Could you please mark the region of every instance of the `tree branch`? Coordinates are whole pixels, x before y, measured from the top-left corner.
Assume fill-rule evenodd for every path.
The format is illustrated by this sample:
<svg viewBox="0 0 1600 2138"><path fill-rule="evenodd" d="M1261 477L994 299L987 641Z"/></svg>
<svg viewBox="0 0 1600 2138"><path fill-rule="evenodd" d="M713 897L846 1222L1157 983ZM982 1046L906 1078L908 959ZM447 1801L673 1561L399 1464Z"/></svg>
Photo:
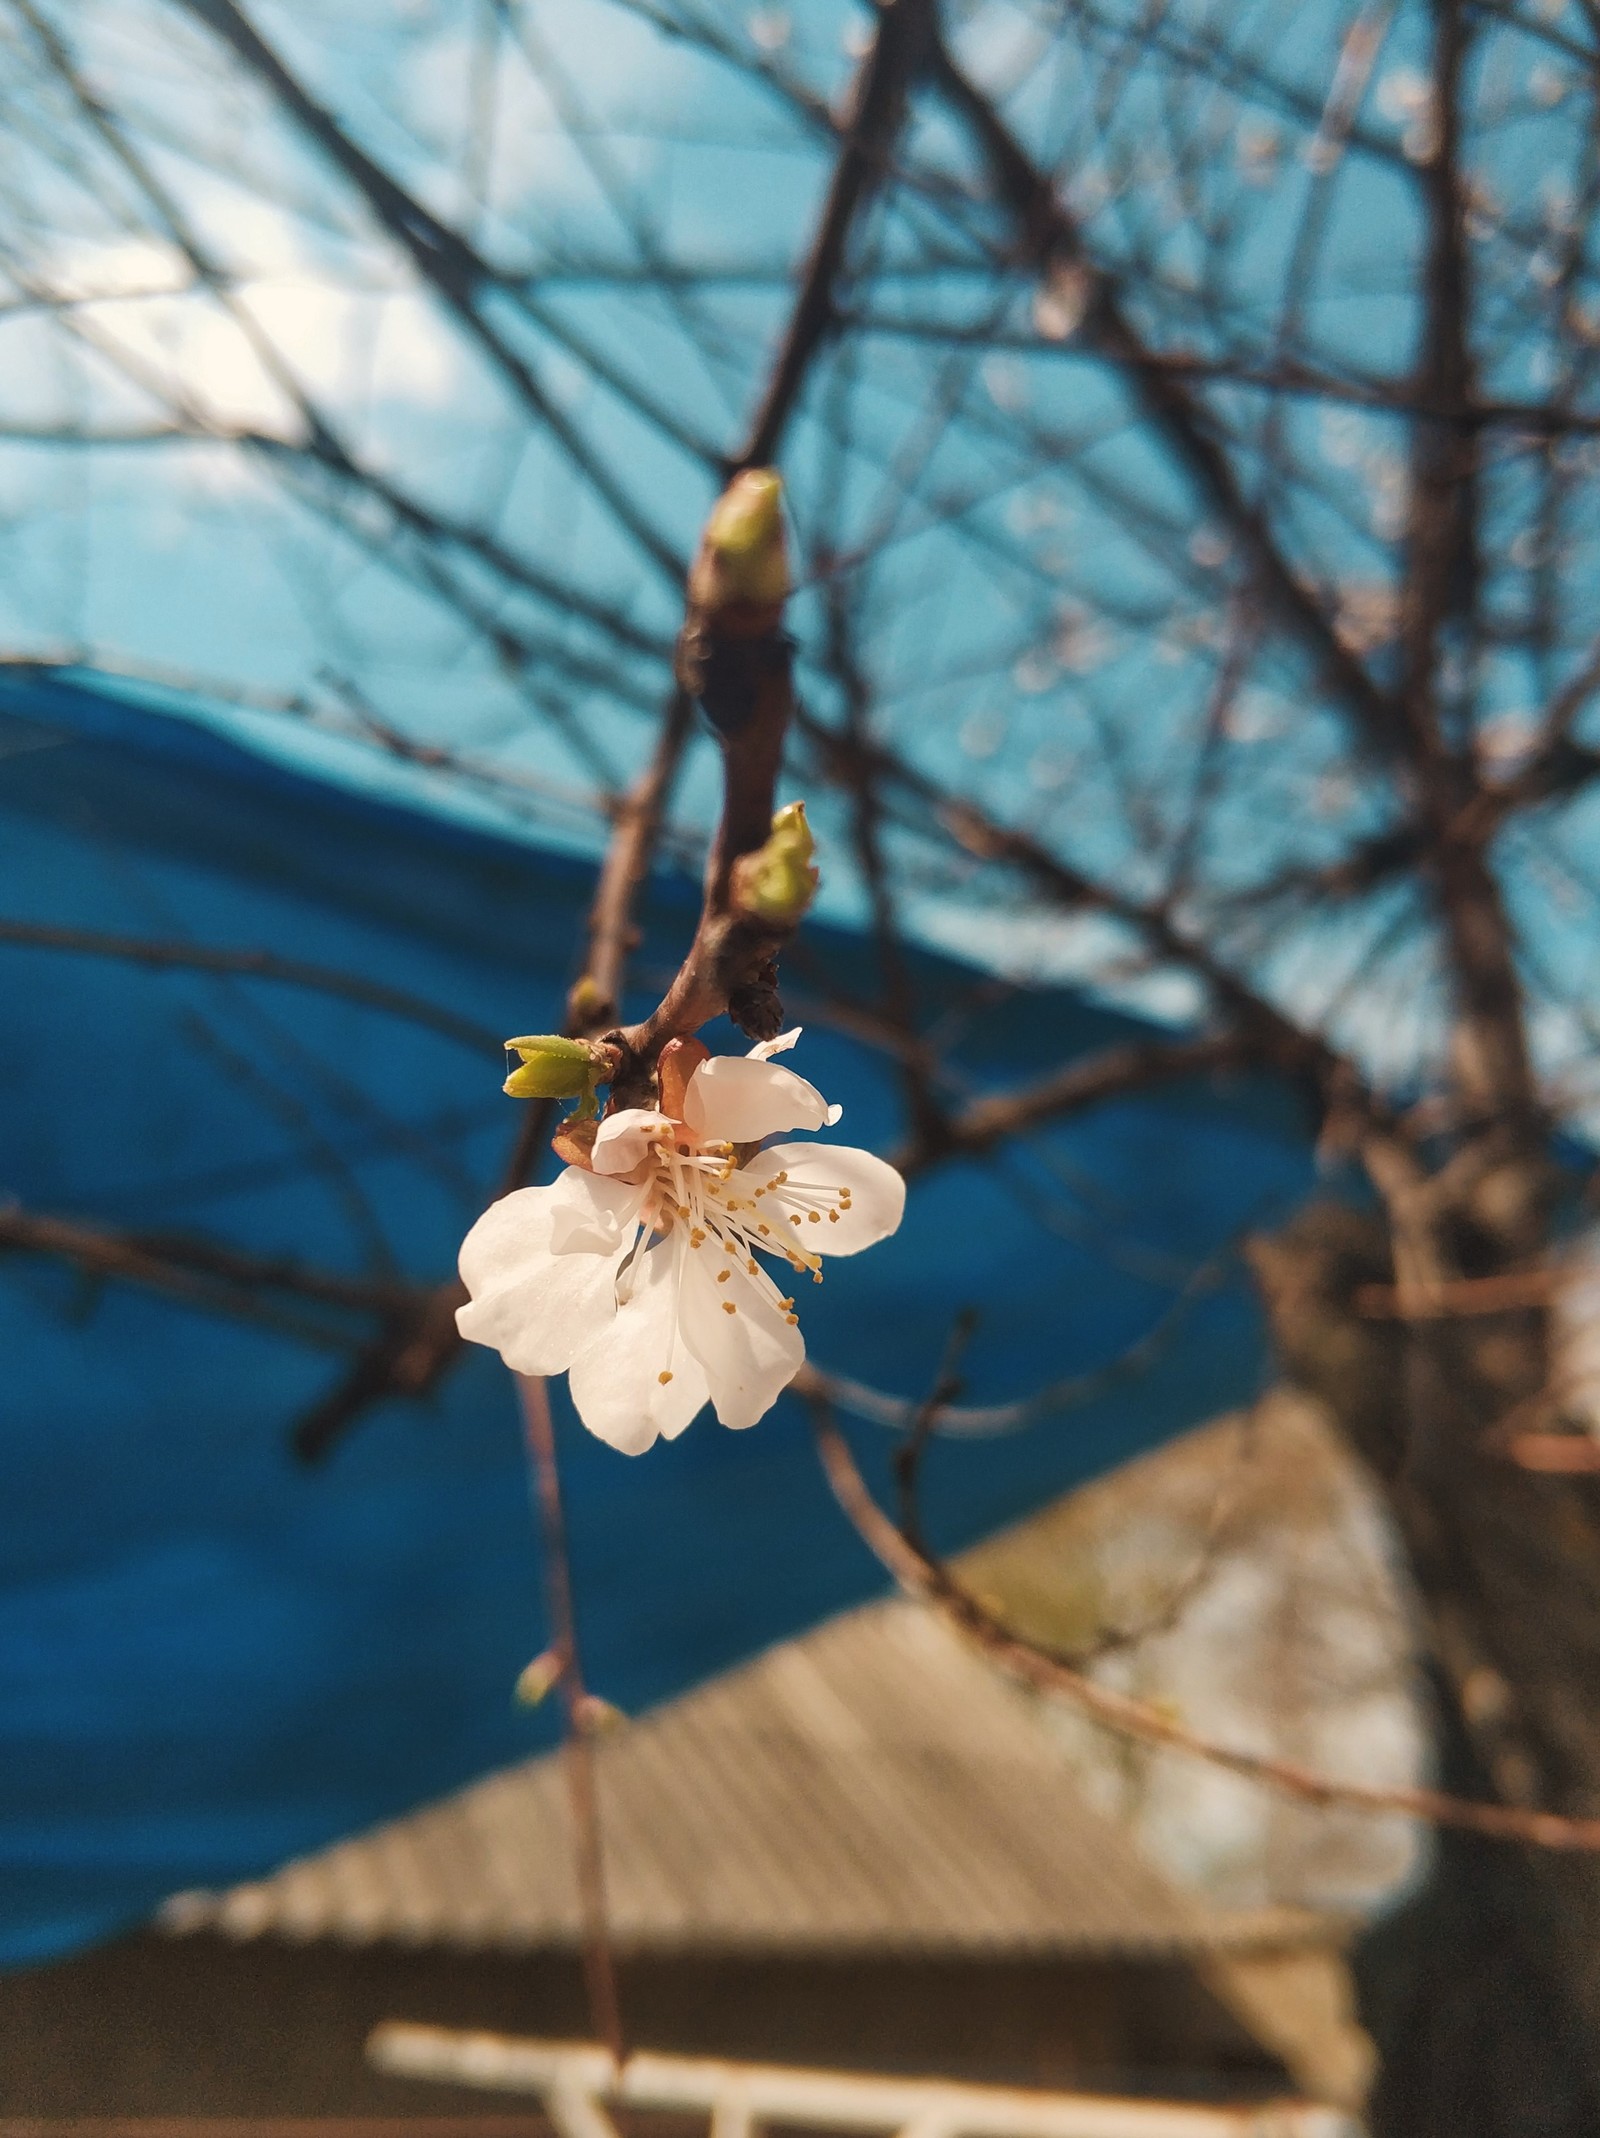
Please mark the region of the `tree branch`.
<svg viewBox="0 0 1600 2138"><path fill-rule="evenodd" d="M1110 1048L1065 1066L1023 1088L978 1099L946 1119L938 1136L911 1142L891 1160L902 1173L911 1177L939 1161L988 1153L998 1143L1066 1115L1171 1082L1259 1064L1267 1050L1241 1034L1231 1033L1184 1041L1153 1041Z"/></svg>
<svg viewBox="0 0 1600 2138"><path fill-rule="evenodd" d="M1340 639L1321 604L1284 557L1268 524L1247 499L1207 417L1182 376L1157 364L1130 319L1115 278L1091 258L1081 231L1047 176L1037 168L990 99L963 73L942 43L936 43L930 61L930 75L953 108L970 127L988 162L997 193L1016 224L1020 250L1043 281L1060 267L1087 278L1091 298L1078 335L1125 375L1146 416L1190 476L1201 496L1238 542L1263 600L1349 714L1367 743L1385 758L1403 750L1406 740L1399 708Z"/></svg>
<svg viewBox="0 0 1600 2138"><path fill-rule="evenodd" d="M934 0L887 0L879 7L877 31L856 75L825 202L781 347L744 444L729 464L729 474L773 461L814 359L839 326L837 294L850 238L864 210L886 181L907 107L909 91L926 60Z"/></svg>
<svg viewBox="0 0 1600 2138"><path fill-rule="evenodd" d="M1182 1752L1304 1804L1381 1815L1401 1815L1490 1838L1562 1851L1600 1852L1600 1818L1576 1819L1534 1810L1473 1801L1426 1788L1376 1788L1343 1781L1298 1763L1249 1753L1208 1740L1189 1730L1166 1709L1103 1686L1057 1656L1016 1635L937 1558L916 1546L875 1504L824 1399L813 1399L813 1416L821 1463L838 1503L868 1547L908 1594L926 1601L1009 1674L1037 1690L1061 1696L1113 1733L1141 1742Z"/></svg>
<svg viewBox="0 0 1600 2138"><path fill-rule="evenodd" d="M209 972L260 980L330 995L430 1029L479 1055L495 1058L502 1050L503 1036L400 988L262 950L240 950L119 935L106 932L0 918L0 945L131 963L158 969Z"/></svg>

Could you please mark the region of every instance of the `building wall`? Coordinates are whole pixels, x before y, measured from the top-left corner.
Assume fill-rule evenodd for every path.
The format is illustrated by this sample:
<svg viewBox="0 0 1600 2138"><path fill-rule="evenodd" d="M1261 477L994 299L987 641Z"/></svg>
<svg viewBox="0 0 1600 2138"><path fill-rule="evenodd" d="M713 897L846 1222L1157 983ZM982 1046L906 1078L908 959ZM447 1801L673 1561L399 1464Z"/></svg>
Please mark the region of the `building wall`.
<svg viewBox="0 0 1600 2138"><path fill-rule="evenodd" d="M366 2070L361 2046L376 2021L394 2017L568 2039L589 2034L577 1966L570 1956L502 1957L146 1935L46 1968L0 1978L0 2113L14 2115L129 2114L435 2114L457 2109L506 2112L509 2099L383 2078ZM636 1961L623 1967L622 1998L631 2040L654 2049L1034 2084L1205 2097L1284 2092L1285 2072L1182 1962L783 1961L731 1957Z"/></svg>

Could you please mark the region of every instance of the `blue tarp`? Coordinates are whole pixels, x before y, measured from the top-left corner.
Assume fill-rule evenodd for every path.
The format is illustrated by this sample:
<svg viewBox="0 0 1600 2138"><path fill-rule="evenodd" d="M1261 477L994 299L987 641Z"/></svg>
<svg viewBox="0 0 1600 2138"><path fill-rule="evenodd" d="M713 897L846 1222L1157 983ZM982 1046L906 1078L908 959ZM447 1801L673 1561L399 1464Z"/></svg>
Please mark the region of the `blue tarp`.
<svg viewBox="0 0 1600 2138"><path fill-rule="evenodd" d="M20 1964L113 1932L182 1887L234 1880L412 1805L549 1741L555 1717L512 1704L516 1673L545 1640L513 1390L495 1358L473 1352L432 1402L379 1409L319 1470L295 1466L287 1434L344 1364L296 1331L217 1314L35 1256L0 1258L0 1961ZM494 1037L556 1024L592 876L590 865L453 817L307 774L207 724L93 679L40 670L0 676L0 920L307 960L425 1000L466 1028L458 1034L307 986L0 941L0 1197L77 1221L199 1236L329 1269L438 1278L499 1174L516 1123ZM902 1233L804 1300L810 1352L820 1363L900 1395L922 1392L959 1310L982 1314L966 1360L971 1400L1006 1398L1115 1357L1169 1313L1184 1272L1305 1193L1311 1154L1292 1100L1261 1082L1166 1091L1064 1123L1003 1166L953 1166L918 1180ZM636 1710L876 1590L881 1576L827 1497L798 1405L737 1436L704 1417L677 1443L631 1461L586 1437L561 1398L558 1417L587 1669L597 1691ZM1255 1388L1263 1359L1257 1318L1238 1272L1190 1306L1144 1371L1026 1432L938 1445L926 1472L930 1527L945 1546L971 1539ZM1023 992L946 959L918 956L917 988L975 1090L1148 1028L1068 992ZM893 1070L868 1047L813 1021L797 1063L847 1110L841 1136L890 1150L902 1126ZM872 993L870 956L852 935L816 926L787 965L790 1007L803 1013L808 969ZM692 884L666 877L653 887L640 983L676 962L697 905ZM889 1437L864 1424L856 1436L880 1477Z"/></svg>

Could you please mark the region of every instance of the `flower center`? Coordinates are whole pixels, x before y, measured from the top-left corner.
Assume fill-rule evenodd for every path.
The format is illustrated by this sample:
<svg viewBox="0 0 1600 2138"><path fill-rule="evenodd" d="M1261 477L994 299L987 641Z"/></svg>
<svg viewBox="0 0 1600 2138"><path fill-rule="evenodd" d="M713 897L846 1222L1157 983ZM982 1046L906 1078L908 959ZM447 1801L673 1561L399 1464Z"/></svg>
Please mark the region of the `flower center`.
<svg viewBox="0 0 1600 2138"><path fill-rule="evenodd" d="M804 1242L807 1225L834 1222L852 1206L849 1187L793 1183L784 1171L741 1194L742 1171L734 1145L726 1142L697 1143L680 1129L676 1134L664 1130L654 1139L643 1224L651 1234L665 1236L678 1226L684 1228L687 1250L732 1258L716 1274L716 1283L731 1287L732 1273L741 1266L766 1304L792 1326L798 1324L794 1299L783 1295L757 1255L779 1256L794 1270L822 1283L821 1257ZM729 1296L721 1303L730 1318L739 1312L738 1302ZM665 1368L657 1376L663 1386L673 1378ZM635 1252L648 1244L642 1234Z"/></svg>

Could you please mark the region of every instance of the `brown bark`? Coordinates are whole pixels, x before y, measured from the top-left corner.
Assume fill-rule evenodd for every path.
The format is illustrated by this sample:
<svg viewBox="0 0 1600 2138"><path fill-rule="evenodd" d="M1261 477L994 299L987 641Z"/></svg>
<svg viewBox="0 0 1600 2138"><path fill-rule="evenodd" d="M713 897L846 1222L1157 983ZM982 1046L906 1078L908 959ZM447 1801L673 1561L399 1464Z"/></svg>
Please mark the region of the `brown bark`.
<svg viewBox="0 0 1600 2138"><path fill-rule="evenodd" d="M1349 1441L1382 1482L1412 1570L1420 1641L1436 1713L1440 1783L1451 1791L1588 1816L1600 1807L1600 1501L1592 1478L1534 1474L1508 1459L1494 1428L1529 1392L1529 1373L1542 1348L1542 1312L1524 1308L1405 1326L1361 1314L1357 1293L1395 1275L1395 1242L1385 1219L1322 1208L1255 1250L1256 1267L1289 1372L1326 1403ZM1600 2128L1600 1859L1576 1856L1557 1865L1537 1850L1490 1847L1470 1835L1441 1836L1422 1884L1357 1952L1365 2015L1385 2060L1372 2120L1377 2138L1576 2138ZM1482 1238L1468 1214L1445 1203L1434 1222L1437 1237Z"/></svg>

